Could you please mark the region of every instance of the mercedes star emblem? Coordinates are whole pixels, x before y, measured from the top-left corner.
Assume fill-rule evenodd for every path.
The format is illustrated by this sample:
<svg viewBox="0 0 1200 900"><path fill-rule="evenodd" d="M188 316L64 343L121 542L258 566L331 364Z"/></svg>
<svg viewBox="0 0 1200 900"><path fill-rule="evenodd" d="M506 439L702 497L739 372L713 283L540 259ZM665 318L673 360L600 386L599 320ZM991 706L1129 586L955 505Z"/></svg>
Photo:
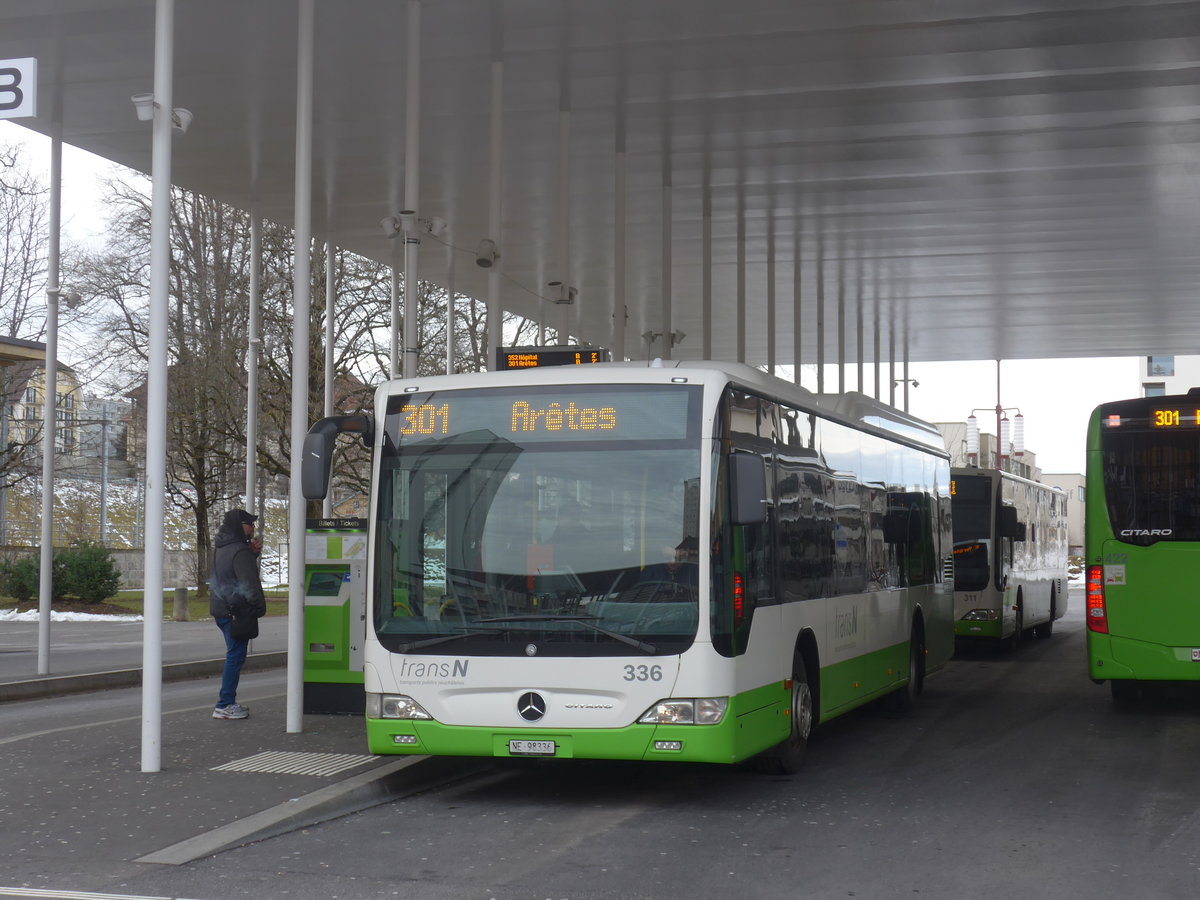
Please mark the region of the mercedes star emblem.
<svg viewBox="0 0 1200 900"><path fill-rule="evenodd" d="M517 702L517 709L522 718L531 722L540 720L546 713L546 704L544 698L536 692L526 692L520 696Z"/></svg>

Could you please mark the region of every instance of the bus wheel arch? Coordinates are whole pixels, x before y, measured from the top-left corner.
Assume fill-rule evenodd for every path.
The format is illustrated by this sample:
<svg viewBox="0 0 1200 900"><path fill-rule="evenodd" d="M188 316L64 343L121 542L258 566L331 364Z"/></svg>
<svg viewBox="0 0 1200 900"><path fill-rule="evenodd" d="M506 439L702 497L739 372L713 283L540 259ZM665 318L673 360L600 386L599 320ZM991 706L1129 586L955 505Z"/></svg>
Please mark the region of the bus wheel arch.
<svg viewBox="0 0 1200 900"><path fill-rule="evenodd" d="M792 686L789 699L790 736L781 743L762 752L751 760L752 766L759 772L772 775L791 775L799 770L805 757L809 740L819 718L819 662L815 638L810 631L805 631L798 638L794 649L791 678Z"/></svg>

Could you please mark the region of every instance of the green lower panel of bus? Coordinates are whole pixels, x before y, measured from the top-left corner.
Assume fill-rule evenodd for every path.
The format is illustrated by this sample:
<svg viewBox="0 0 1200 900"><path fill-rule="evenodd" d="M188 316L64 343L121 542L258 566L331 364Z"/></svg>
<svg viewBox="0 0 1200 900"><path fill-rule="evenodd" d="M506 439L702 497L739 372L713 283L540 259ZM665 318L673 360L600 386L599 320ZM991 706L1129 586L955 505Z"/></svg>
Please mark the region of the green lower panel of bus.
<svg viewBox="0 0 1200 900"><path fill-rule="evenodd" d="M1087 638L1090 677L1097 680L1127 679L1177 681L1200 680L1200 642L1195 646L1176 647L1089 632Z"/></svg>
<svg viewBox="0 0 1200 900"><path fill-rule="evenodd" d="M731 698L725 717L718 725L655 725L637 724L615 729L583 729L499 728L445 725L438 722L368 718L366 722L369 750L377 754L416 754L487 757L546 756L556 758L617 759L728 763L736 763L784 740L790 731L789 705L790 693L781 681Z"/></svg>
<svg viewBox="0 0 1200 900"><path fill-rule="evenodd" d="M998 620L985 621L960 619L955 622L955 637L973 637L998 639L1002 637L1002 622Z"/></svg>

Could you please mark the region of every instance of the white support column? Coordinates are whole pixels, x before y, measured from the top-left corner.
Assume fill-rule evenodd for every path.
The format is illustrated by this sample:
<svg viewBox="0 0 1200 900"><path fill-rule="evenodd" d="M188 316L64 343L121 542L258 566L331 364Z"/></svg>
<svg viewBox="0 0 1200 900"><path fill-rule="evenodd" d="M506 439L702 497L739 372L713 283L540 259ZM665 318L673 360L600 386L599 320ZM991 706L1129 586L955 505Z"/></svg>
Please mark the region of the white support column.
<svg viewBox="0 0 1200 900"><path fill-rule="evenodd" d="M860 279L856 283L856 390L862 393L866 393L864 381L864 306Z"/></svg>
<svg viewBox="0 0 1200 900"><path fill-rule="evenodd" d="M448 244L446 248L447 252L446 313L446 341L445 374L454 374L455 342L455 252L453 247Z"/></svg>
<svg viewBox="0 0 1200 900"><path fill-rule="evenodd" d="M420 107L421 43L420 0L408 0L406 40L406 145L404 165L405 177L405 206L415 214L419 211L420 166ZM403 376L410 379L416 376L418 356L419 258L419 240L415 233L405 233Z"/></svg>
<svg viewBox="0 0 1200 900"><path fill-rule="evenodd" d="M625 348L627 310L626 305L626 157L624 143L624 122L623 111L618 113L617 146L614 162L614 237L612 331L611 349L613 361L623 361L626 355Z"/></svg>
<svg viewBox="0 0 1200 900"><path fill-rule="evenodd" d="M825 347L825 290L824 267L824 239L819 234L817 248L816 273L816 298L817 304L816 327L817 332L816 338L817 393L824 393Z"/></svg>
<svg viewBox="0 0 1200 900"><path fill-rule="evenodd" d="M259 395L259 371L261 351L261 282L262 220L256 209L251 216L250 280L248 306L247 394L245 509L252 514L258 515L257 480L257 454Z"/></svg>
<svg viewBox="0 0 1200 900"><path fill-rule="evenodd" d="M661 318L662 322L661 357L665 360L671 359L673 354L673 334L674 330L672 313L673 273L672 191L669 173L666 168L668 162L664 167L664 182L662 187L661 208L662 227L661 242Z"/></svg>
<svg viewBox="0 0 1200 900"><path fill-rule="evenodd" d="M570 209L570 133L571 123L569 81L564 65L562 92L563 97L559 115L559 160L557 193L558 207L559 239L558 257L560 266L562 287L566 297L559 304L560 317L556 340L557 345L567 345L569 336L571 304L569 298L571 280Z"/></svg>
<svg viewBox="0 0 1200 900"><path fill-rule="evenodd" d="M702 296L703 358L709 360L713 358L712 339L713 327L712 284L712 254L713 246L712 223L711 186L706 184L704 188L702 226Z"/></svg>
<svg viewBox="0 0 1200 900"><path fill-rule="evenodd" d="M793 379L796 386L801 384L803 320L802 307L802 253L803 247L799 221L795 226L796 231L794 239L793 256L793 364L794 372Z"/></svg>
<svg viewBox="0 0 1200 900"><path fill-rule="evenodd" d="M746 362L746 311L747 307L746 288L746 229L744 201L739 192L737 215L736 280L736 360L742 363Z"/></svg>
<svg viewBox="0 0 1200 900"><path fill-rule="evenodd" d="M845 375L846 363L846 328L845 305L845 292L843 262L839 257L838 268L837 305L837 336L838 392L843 394L846 389L846 379Z"/></svg>
<svg viewBox="0 0 1200 900"><path fill-rule="evenodd" d="M39 613L37 675L50 674L50 640L52 603L54 464L57 398L57 332L60 291L60 250L62 151L61 122L57 111L52 128L48 229L45 363L43 382L43 420L39 592Z"/></svg>
<svg viewBox="0 0 1200 900"><path fill-rule="evenodd" d="M401 272L396 260L397 248L393 247L393 260L391 268L390 293L390 319L391 323L389 365L389 378L394 379L400 377L400 318Z"/></svg>
<svg viewBox="0 0 1200 900"><path fill-rule="evenodd" d="M767 251L766 255L767 281L766 356L768 374L774 375L776 364L776 315L777 311L775 259L774 209L768 211L770 217L767 224Z"/></svg>
<svg viewBox="0 0 1200 900"><path fill-rule="evenodd" d="M335 360L334 347L336 292L335 286L336 266L336 248L331 240L327 240L325 247L325 344L323 382L324 393L323 400L323 415L327 417L334 415L334 370ZM322 516L326 518L333 517L333 491L329 490L322 504Z"/></svg>
<svg viewBox="0 0 1200 900"><path fill-rule="evenodd" d="M503 262L502 217L503 112L503 0L493 0L491 10L492 24L491 94L490 99L489 200L488 237L500 252L488 270L487 287L487 339L484 350L485 369L492 370L496 365L496 349L503 345L503 320L500 297L501 275Z"/></svg>
<svg viewBox="0 0 1200 900"><path fill-rule="evenodd" d="M895 326L894 317L895 311L893 308L892 313L893 318L889 325L889 360L888 364L889 374L889 403L894 407L896 404L896 391L895 358L896 351L895 342Z"/></svg>
<svg viewBox="0 0 1200 900"><path fill-rule="evenodd" d="M142 691L142 727L141 770L148 773L161 771L162 631L166 477L171 177L172 151L174 0L156 0L155 27L154 104L151 169L152 175L148 370L144 514L145 532Z"/></svg>
<svg viewBox="0 0 1200 900"><path fill-rule="evenodd" d="M311 291L312 197L313 76L314 64L314 0L299 0L295 174L295 229L293 275L294 308L292 342L291 447L289 489L288 612L286 732L301 733L303 715L304 589L306 502L301 491L301 448L308 428L308 398Z"/></svg>

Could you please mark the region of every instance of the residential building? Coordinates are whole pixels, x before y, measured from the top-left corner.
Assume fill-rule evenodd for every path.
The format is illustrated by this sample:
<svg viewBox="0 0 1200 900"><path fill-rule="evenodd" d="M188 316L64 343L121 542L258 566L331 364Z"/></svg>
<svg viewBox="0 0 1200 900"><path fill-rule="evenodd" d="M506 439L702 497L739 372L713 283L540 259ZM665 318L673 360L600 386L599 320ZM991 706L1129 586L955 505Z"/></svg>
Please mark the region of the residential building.
<svg viewBox="0 0 1200 900"><path fill-rule="evenodd" d="M1187 393L1190 388L1200 386L1200 356L1155 355L1146 357L1141 377L1141 396L1147 397Z"/></svg>

